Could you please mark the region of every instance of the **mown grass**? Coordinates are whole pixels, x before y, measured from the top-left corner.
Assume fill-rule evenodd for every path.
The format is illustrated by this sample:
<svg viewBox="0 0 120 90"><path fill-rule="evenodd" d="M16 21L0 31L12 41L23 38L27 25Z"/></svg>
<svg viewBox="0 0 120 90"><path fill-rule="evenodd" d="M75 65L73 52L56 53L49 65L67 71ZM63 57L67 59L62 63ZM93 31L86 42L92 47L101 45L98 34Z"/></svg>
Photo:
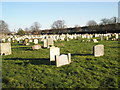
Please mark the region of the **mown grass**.
<svg viewBox="0 0 120 90"><path fill-rule="evenodd" d="M68 41L61 41L55 42L55 46L59 47L62 55L63 54L71 53L72 57L72 62L71 64L60 67L56 67L55 62L50 62L49 59L49 49L42 49L34 51L33 51L31 47L33 45L28 46L24 46L19 44L12 44L12 54L7 56L3 56L2 59L2 72L3 78L2 76L3 81L2 82L3 88L77 88L117 88L119 87L118 82L119 84L119 77L118 77L120 73L118 69L120 68L119 64L118 63L118 54L120 46L119 45L118 41L100 41L99 43L87 42L82 42L79 40L72 40ZM105 55L101 57L94 57L93 54L93 46L97 44L101 44L105 45Z"/></svg>

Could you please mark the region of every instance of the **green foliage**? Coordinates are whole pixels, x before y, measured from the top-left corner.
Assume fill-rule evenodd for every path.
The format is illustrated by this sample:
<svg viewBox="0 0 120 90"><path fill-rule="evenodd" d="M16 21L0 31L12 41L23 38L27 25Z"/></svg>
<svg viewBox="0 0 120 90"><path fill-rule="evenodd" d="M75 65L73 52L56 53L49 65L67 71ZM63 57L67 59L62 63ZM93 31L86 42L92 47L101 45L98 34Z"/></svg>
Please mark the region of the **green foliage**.
<svg viewBox="0 0 120 90"><path fill-rule="evenodd" d="M2 68L3 80L2 82L3 88L77 88L117 88L119 87L118 82L119 84L118 77L119 79L118 73L120 73L118 70L120 67L118 63L118 50L119 46L118 41L102 41L98 42L105 45L105 55L101 57L94 57L93 54L93 46L97 44L96 43L90 42L86 42L82 43L79 39L77 40L63 41L59 41L54 44L59 47L62 54L72 53L72 63L68 65L60 67L56 67L55 62L50 62L49 59L49 49L42 49L35 51L32 50L32 45L28 46L24 46L17 44L12 44L12 54L7 56L3 56Z"/></svg>

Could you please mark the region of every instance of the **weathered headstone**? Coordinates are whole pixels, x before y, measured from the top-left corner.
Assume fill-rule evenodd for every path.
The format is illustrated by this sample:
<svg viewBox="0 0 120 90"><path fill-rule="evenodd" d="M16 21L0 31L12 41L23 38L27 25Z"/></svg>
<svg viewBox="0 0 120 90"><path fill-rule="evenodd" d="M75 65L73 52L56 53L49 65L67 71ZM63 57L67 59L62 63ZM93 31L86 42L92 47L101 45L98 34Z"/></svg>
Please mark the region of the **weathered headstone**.
<svg viewBox="0 0 120 90"><path fill-rule="evenodd" d="M71 62L71 55L72 54L68 53L68 60L70 64Z"/></svg>
<svg viewBox="0 0 120 90"><path fill-rule="evenodd" d="M35 50L41 49L41 46L37 44L38 45L34 45L33 44L32 49Z"/></svg>
<svg viewBox="0 0 120 90"><path fill-rule="evenodd" d="M38 44L38 39L34 39L33 43L36 44Z"/></svg>
<svg viewBox="0 0 120 90"><path fill-rule="evenodd" d="M47 39L44 39L43 44L44 42L43 47L46 48L47 48Z"/></svg>
<svg viewBox="0 0 120 90"><path fill-rule="evenodd" d="M32 38L31 40L30 38L29 42L33 42Z"/></svg>
<svg viewBox="0 0 120 90"><path fill-rule="evenodd" d="M100 36L100 40L103 41L103 36Z"/></svg>
<svg viewBox="0 0 120 90"><path fill-rule="evenodd" d="M29 45L29 39L27 38L25 38L23 42L23 45Z"/></svg>
<svg viewBox="0 0 120 90"><path fill-rule="evenodd" d="M60 48L56 47L50 47L50 61L55 61L55 55L60 55Z"/></svg>
<svg viewBox="0 0 120 90"><path fill-rule="evenodd" d="M10 55L11 53L11 44L9 43L0 43L0 55Z"/></svg>
<svg viewBox="0 0 120 90"><path fill-rule="evenodd" d="M70 64L71 60L71 54L66 55L62 54L63 55L56 55L56 66L59 67L65 65Z"/></svg>
<svg viewBox="0 0 120 90"><path fill-rule="evenodd" d="M54 46L54 43L53 38L48 38L48 48L50 46Z"/></svg>
<svg viewBox="0 0 120 90"><path fill-rule="evenodd" d="M93 39L93 42L96 43L98 42L97 39Z"/></svg>
<svg viewBox="0 0 120 90"><path fill-rule="evenodd" d="M95 57L99 57L104 55L104 45L97 45L92 48L94 49L93 52Z"/></svg>

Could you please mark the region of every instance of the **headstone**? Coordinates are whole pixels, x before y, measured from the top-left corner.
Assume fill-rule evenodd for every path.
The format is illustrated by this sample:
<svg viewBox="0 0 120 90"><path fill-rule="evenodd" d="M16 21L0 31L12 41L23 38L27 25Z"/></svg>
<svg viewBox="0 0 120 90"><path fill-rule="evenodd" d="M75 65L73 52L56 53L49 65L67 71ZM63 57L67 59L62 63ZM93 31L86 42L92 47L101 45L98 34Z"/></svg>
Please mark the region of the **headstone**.
<svg viewBox="0 0 120 90"><path fill-rule="evenodd" d="M66 55L62 54L63 55L56 55L56 66L59 67L65 65L70 64L71 60L71 55L70 54Z"/></svg>
<svg viewBox="0 0 120 90"><path fill-rule="evenodd" d="M35 50L41 49L41 46L39 45L34 45L33 44L32 49Z"/></svg>
<svg viewBox="0 0 120 90"><path fill-rule="evenodd" d="M29 45L29 39L27 38L25 38L23 42L23 45Z"/></svg>
<svg viewBox="0 0 120 90"><path fill-rule="evenodd" d="M102 37L101 35L100 40L103 41L103 36Z"/></svg>
<svg viewBox="0 0 120 90"><path fill-rule="evenodd" d="M116 34L115 38L118 40L119 38L119 34Z"/></svg>
<svg viewBox="0 0 120 90"><path fill-rule="evenodd" d="M33 43L36 44L38 44L38 39L34 39Z"/></svg>
<svg viewBox="0 0 120 90"><path fill-rule="evenodd" d="M10 55L11 53L11 44L9 43L0 43L0 55Z"/></svg>
<svg viewBox="0 0 120 90"><path fill-rule="evenodd" d="M48 45L49 46L54 46L54 42L52 38L48 38L48 43L47 41Z"/></svg>
<svg viewBox="0 0 120 90"><path fill-rule="evenodd" d="M110 39L108 38L110 37L106 36L106 40Z"/></svg>
<svg viewBox="0 0 120 90"><path fill-rule="evenodd" d="M43 47L46 48L47 48L47 39L44 39L43 43L44 43Z"/></svg>
<svg viewBox="0 0 120 90"><path fill-rule="evenodd" d="M93 42L96 43L98 42L97 39L93 39Z"/></svg>
<svg viewBox="0 0 120 90"><path fill-rule="evenodd" d="M95 57L99 57L104 55L104 45L97 45L95 46L94 47L94 51L93 49L94 55Z"/></svg>
<svg viewBox="0 0 120 90"><path fill-rule="evenodd" d="M55 61L55 55L60 55L60 48L56 47L50 47L50 61Z"/></svg>
<svg viewBox="0 0 120 90"><path fill-rule="evenodd" d="M68 60L70 64L71 62L71 55L72 54L68 53Z"/></svg>
<svg viewBox="0 0 120 90"><path fill-rule="evenodd" d="M32 38L31 40L30 38L29 42L33 42Z"/></svg>

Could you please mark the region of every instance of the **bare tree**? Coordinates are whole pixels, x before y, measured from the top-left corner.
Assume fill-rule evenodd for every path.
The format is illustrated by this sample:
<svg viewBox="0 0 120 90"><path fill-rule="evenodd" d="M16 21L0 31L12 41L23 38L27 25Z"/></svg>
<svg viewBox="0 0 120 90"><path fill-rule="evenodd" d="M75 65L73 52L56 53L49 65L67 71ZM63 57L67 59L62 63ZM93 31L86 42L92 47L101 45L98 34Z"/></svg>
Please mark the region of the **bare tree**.
<svg viewBox="0 0 120 90"><path fill-rule="evenodd" d="M34 22L32 26L32 30L39 31L41 26L38 22Z"/></svg>
<svg viewBox="0 0 120 90"><path fill-rule="evenodd" d="M67 27L65 24L65 21L63 20L58 20L54 22L51 26L52 29L63 29Z"/></svg>
<svg viewBox="0 0 120 90"><path fill-rule="evenodd" d="M30 31L29 28L26 27L24 30L25 30L25 34L29 35Z"/></svg>
<svg viewBox="0 0 120 90"><path fill-rule="evenodd" d="M37 22L34 22L32 26L30 28L33 33L34 31L34 34L39 34L41 25Z"/></svg>
<svg viewBox="0 0 120 90"><path fill-rule="evenodd" d="M93 26L97 25L96 21L92 20L91 20L87 22L88 27L89 26Z"/></svg>
<svg viewBox="0 0 120 90"><path fill-rule="evenodd" d="M102 22L99 24L103 25L112 24L116 24L118 22L118 18L114 16L115 17L113 17L109 19L105 18L101 19Z"/></svg>
<svg viewBox="0 0 120 90"><path fill-rule="evenodd" d="M111 23L112 24L116 24L118 22L118 18L117 17L113 17L110 19Z"/></svg>
<svg viewBox="0 0 120 90"><path fill-rule="evenodd" d="M6 22L2 20L0 20L0 33L4 33L5 34L10 32L8 28L8 26Z"/></svg>
<svg viewBox="0 0 120 90"><path fill-rule="evenodd" d="M103 21L99 24L103 25L106 25L111 23L110 19L104 18L100 20Z"/></svg>

